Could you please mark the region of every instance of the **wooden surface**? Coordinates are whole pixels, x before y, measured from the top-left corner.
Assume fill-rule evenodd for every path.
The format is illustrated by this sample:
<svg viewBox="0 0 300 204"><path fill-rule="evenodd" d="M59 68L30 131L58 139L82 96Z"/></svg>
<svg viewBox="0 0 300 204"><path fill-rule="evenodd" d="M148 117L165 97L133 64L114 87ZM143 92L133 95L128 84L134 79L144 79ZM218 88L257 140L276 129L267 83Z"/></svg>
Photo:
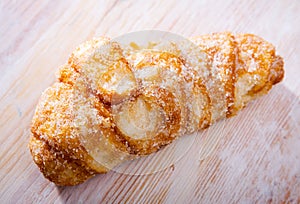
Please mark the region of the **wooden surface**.
<svg viewBox="0 0 300 204"><path fill-rule="evenodd" d="M23 1L1 0L0 5L0 132L0 203L160 203L233 203L278 203L283 202L300 203L300 48L300 1L285 0L263 1L209 1L205 0L167 1L120 0L110 1L39 1L29 0ZM99 175L81 185L70 187L58 187L44 178L32 160L27 147L30 122L37 102L41 92L55 81L54 73L61 64L65 63L71 51L80 43L95 36L104 35L115 37L125 33L146 29L156 29L170 31L187 37L213 32L226 31L255 33L276 45L278 53L284 57L286 74L284 82L274 87L269 94L252 103L236 117L221 122L211 128L211 135L218 136L217 140L211 141L203 134L190 136L191 146L183 156L166 169L149 175L129 175L112 172L105 175Z"/></svg>

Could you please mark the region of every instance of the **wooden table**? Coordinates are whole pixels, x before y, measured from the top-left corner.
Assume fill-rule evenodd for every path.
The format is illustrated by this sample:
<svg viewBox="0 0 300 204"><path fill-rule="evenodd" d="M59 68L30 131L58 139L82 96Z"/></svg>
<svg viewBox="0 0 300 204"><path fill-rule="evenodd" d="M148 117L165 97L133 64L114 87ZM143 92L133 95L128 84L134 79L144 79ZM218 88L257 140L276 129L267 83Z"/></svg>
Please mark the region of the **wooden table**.
<svg viewBox="0 0 300 204"><path fill-rule="evenodd" d="M295 0L255 1L208 1L204 0L166 1L121 0L107 1L39 1L29 0L20 2L9 0L5 0L0 2L0 118L0 203L7 203L175 203L250 203L278 203L283 202L300 203L300 37L300 2ZM67 59L72 50L80 43L95 36L104 35L114 37L130 32L145 29L156 29L173 32L187 37L197 35L228 30L238 33L255 33L276 45L278 53L284 57L286 72L284 82L274 87L270 93L252 103L236 117L220 122L210 129L212 135L219 135L216 140L211 141L201 133L192 135L188 139L192 144L182 158L163 170L156 173L145 175L129 175L113 172L103 175L99 175L80 185L72 187L58 187L44 178L33 161L27 147L30 123L36 105L41 92L55 81L54 73Z"/></svg>

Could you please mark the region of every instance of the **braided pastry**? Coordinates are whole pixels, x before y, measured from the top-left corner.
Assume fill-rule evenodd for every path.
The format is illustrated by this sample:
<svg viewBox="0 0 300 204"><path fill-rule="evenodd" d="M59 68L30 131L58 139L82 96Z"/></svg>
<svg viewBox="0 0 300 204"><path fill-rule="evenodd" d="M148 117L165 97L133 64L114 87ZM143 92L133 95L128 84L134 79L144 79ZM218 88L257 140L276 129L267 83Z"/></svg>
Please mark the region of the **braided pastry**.
<svg viewBox="0 0 300 204"><path fill-rule="evenodd" d="M177 137L203 129L220 119L233 116L250 101L268 92L273 85L281 81L284 74L282 58L275 54L275 48L269 43L257 36L250 34L241 34L235 35L228 32L201 36L190 39L192 45L171 43L162 46L158 49L142 49L134 43L127 48L121 47L120 44L107 38L100 38L89 41L81 45L73 52L68 61L58 72L58 81L43 93L35 112L32 122L29 146L34 161L46 178L58 185L76 185L99 173L105 173L124 161L153 153L176 139ZM159 46L154 43L151 48Z"/></svg>

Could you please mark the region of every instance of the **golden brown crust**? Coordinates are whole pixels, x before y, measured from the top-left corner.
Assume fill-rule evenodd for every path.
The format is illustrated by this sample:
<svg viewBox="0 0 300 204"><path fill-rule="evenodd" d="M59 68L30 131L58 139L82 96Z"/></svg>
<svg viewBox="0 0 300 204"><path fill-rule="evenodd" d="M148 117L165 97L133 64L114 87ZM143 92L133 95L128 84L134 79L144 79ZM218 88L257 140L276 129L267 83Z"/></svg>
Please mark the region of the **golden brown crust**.
<svg viewBox="0 0 300 204"><path fill-rule="evenodd" d="M89 155L80 143L79 138L80 131L76 127L74 121L74 100L75 96L73 87L68 84L60 83L55 83L52 87L48 88L43 94L41 98L32 121L31 132L35 135L36 139L39 139L47 142L48 145L58 154L77 160L77 163L81 162L82 166L93 169L95 172L104 173L107 171L103 166L94 161L94 159Z"/></svg>
<svg viewBox="0 0 300 204"><path fill-rule="evenodd" d="M211 120L212 115L211 110L211 101L206 87L201 79L199 79L194 81L194 85L193 85L191 101L192 101L192 105L196 106L196 108L192 108L193 112L189 115L194 115L194 117L199 117L198 122L196 126L197 127L195 131L209 127L210 124L212 119ZM201 109L198 112L197 109Z"/></svg>
<svg viewBox="0 0 300 204"><path fill-rule="evenodd" d="M90 169L87 169L87 166L81 160L70 158L68 154L58 151L50 146L44 141L33 135L31 135L29 143L29 147L34 161L40 169L40 170L44 175L47 178L51 181L56 183L56 185L66 186L67 185L75 185L79 184L83 182L89 178L95 175L96 172Z"/></svg>
<svg viewBox="0 0 300 204"><path fill-rule="evenodd" d="M133 73L129 64L123 55L123 52L119 44L116 42L111 41L107 38L99 38L85 43L80 46L74 51L69 59L69 63L72 68L77 72L78 72L85 82L94 93L105 103L111 104L112 103L118 103L126 98L135 92L137 84ZM125 86L129 86L124 90L119 87Z"/></svg>
<svg viewBox="0 0 300 204"><path fill-rule="evenodd" d="M234 96L234 83L235 78L234 78L236 67L236 52L237 46L233 34L227 32L222 33L214 33L209 35L205 35L198 37L192 38L192 41L204 51L207 55L207 62L210 69L210 76L205 79L205 83L208 88L212 103L213 107L213 121L223 117L231 114L231 108L233 104Z"/></svg>
<svg viewBox="0 0 300 204"><path fill-rule="evenodd" d="M270 90L273 85L282 80L283 76L283 59L275 54L275 47L271 44L259 37L252 34L240 34L235 37L237 42L238 52L238 59L236 71L236 82L235 95L236 95L234 103L233 114L245 106L249 101L253 100L259 96L266 94Z"/></svg>
<svg viewBox="0 0 300 204"><path fill-rule="evenodd" d="M92 169L96 172L102 173L106 173L106 168L94 161L94 160L86 151L79 141L79 132L75 125L74 120L73 108L74 91L71 85L63 83L55 83L52 87L48 88L43 94L38 105L32 121L31 131L37 140L45 141L51 149L51 152L55 152L63 157L67 157L74 160L84 168Z"/></svg>
<svg viewBox="0 0 300 204"><path fill-rule="evenodd" d="M172 142L176 137L208 127L212 123L220 119L234 115L250 101L261 95L266 94L273 85L281 81L284 75L283 64L283 59L275 54L274 46L262 39L252 34L244 34L236 35L226 32L202 36L193 38L194 47L185 52L181 50L185 45L170 44L165 50L136 52L140 49L137 45L134 55L123 55L123 51L119 44L106 38L95 39L82 44L72 53L67 64L62 67L58 74L59 81L45 91L42 95L33 118L31 130L32 134L29 144L30 150L34 160L46 178L59 185L76 185L98 173L104 173L113 168L124 161L135 158L140 155L147 155Z"/></svg>
<svg viewBox="0 0 300 204"><path fill-rule="evenodd" d="M173 94L165 89L157 87L146 88L148 89L144 89L143 94L132 100L127 103L123 103L120 107L116 109L117 114L115 118L116 127L115 127L120 136L126 141L127 141L131 154L140 155L147 155L157 151L162 147L172 142L178 135L178 131L180 127L180 122L181 118L180 114L180 110L175 102L175 98ZM148 126L156 118L154 114L150 115L149 121L142 121L143 123L148 122L148 124L137 124L141 119L139 111L139 108L133 108L129 106L136 105L136 100L141 100L145 105L149 112L156 111L161 116L161 120L159 120L153 130L149 131L145 125ZM126 135L126 131L120 128L123 126L119 123L121 116L123 120L126 120L126 129L130 127L131 131L136 128L141 129L146 135L142 138L137 138L130 135ZM128 111L125 116L120 115L127 110ZM136 122L133 125L131 121ZM122 108L125 106L124 110Z"/></svg>

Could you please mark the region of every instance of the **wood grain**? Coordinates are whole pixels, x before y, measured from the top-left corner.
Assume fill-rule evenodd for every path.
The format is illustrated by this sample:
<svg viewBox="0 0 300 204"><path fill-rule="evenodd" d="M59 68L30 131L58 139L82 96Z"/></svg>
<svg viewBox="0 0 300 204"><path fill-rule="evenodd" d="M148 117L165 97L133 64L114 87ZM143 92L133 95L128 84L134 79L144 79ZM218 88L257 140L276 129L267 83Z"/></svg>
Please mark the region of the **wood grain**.
<svg viewBox="0 0 300 204"><path fill-rule="evenodd" d="M30 0L21 2L4 0L0 2L0 114L0 203L282 203L300 203L300 66L300 4L297 0L253 1L191 1L158 1L126 0L104 1L36 1ZM33 162L27 147L30 122L38 99L42 91L55 81L54 73L61 64L65 63L71 51L80 43L95 36L104 35L114 37L130 32L146 29L155 29L173 32L187 37L197 35L228 30L233 32L254 33L275 44L278 52L285 60L286 73L284 82L274 88L269 94L252 103L236 117L219 122L209 134L201 133L190 136L193 143L181 159L162 171L146 175L129 175L112 172L98 176L80 185L72 187L57 187L45 179ZM207 135L219 136L217 140L210 140ZM141 163L141 168L147 164Z"/></svg>

